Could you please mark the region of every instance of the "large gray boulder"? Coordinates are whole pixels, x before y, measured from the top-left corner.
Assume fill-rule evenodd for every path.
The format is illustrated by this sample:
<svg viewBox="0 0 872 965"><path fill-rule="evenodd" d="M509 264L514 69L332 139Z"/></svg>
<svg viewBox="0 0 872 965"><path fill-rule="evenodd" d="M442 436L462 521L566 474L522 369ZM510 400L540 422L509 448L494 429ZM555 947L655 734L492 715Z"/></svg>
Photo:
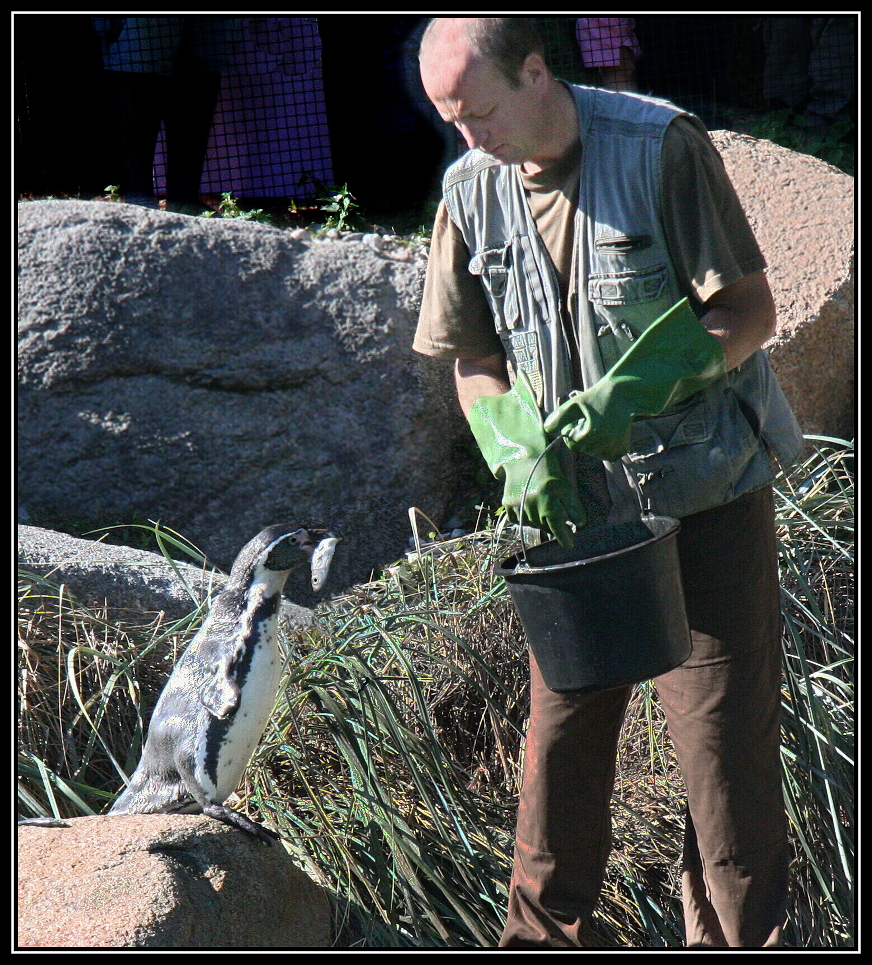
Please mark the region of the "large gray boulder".
<svg viewBox="0 0 872 965"><path fill-rule="evenodd" d="M369 578L372 568L391 562L403 551L408 534L407 509L415 504L440 524L459 475L454 460L472 441L456 406L447 366L414 356L410 349L422 266L361 243L315 240L243 221L198 219L119 204L51 201L20 204L19 435L19 497L23 519L56 529L153 519L179 530L225 570L242 544L267 524L282 521L332 525L344 536L330 573L334 590ZM854 433L854 367L853 178L811 157L732 132L712 133L761 245L778 311L778 330L769 356L804 431L850 438ZM301 587L299 603L315 602Z"/></svg>
<svg viewBox="0 0 872 965"><path fill-rule="evenodd" d="M204 816L151 814L94 816L65 819L63 827L18 826L18 943L21 948L328 948L332 942L332 909L327 891L299 867L279 842L269 847L238 831Z"/></svg>
<svg viewBox="0 0 872 965"><path fill-rule="evenodd" d="M768 276L778 312L778 333L768 348L770 361L804 432L852 439L855 432L854 178L822 161L766 141L728 131L711 133L769 265Z"/></svg>
<svg viewBox="0 0 872 965"><path fill-rule="evenodd" d="M415 504L439 521L451 486L451 451L463 429L440 370L415 363L411 351L420 266L359 244L310 238L241 220L207 220L110 202L44 201L19 204L19 498L24 520L62 530L73 524L158 520L184 534L216 564L227 570L239 548L266 525L284 521L335 527L343 538L330 575L334 589L370 578L372 569L401 555L408 536L408 507Z"/></svg>

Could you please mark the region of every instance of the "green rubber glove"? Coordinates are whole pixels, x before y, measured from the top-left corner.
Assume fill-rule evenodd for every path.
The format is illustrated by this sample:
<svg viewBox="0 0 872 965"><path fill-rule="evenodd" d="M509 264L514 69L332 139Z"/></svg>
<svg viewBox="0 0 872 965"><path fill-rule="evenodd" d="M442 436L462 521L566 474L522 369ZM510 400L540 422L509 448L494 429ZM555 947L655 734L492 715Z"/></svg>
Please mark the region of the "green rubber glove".
<svg viewBox="0 0 872 965"><path fill-rule="evenodd" d="M553 450L547 452L535 468L536 461L550 443L543 428L542 416L527 376L521 370L513 388L505 394L477 398L470 411L469 424L482 454L495 477L504 481L503 504L511 521L519 522L520 505L525 488L524 517L529 525L550 531L565 548L574 546L573 532L567 521L583 527L587 518L584 508L572 491Z"/></svg>
<svg viewBox="0 0 872 965"><path fill-rule="evenodd" d="M608 461L618 460L631 449L630 432L633 419L640 416L652 416L687 398L726 373L726 363L720 343L700 324L685 297L652 324L608 372L590 389L574 394L547 417L543 426L548 433L561 433L568 447Z"/></svg>

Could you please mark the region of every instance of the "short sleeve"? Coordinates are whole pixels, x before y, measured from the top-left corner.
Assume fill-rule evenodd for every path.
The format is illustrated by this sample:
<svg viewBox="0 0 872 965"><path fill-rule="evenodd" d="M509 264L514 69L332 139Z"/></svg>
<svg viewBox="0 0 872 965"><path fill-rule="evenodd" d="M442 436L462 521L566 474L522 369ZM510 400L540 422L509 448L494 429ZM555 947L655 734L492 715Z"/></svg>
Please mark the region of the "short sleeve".
<svg viewBox="0 0 872 965"><path fill-rule="evenodd" d="M469 272L470 255L462 236L450 218L443 200L438 207L433 230L423 296L413 349L421 354L442 358L481 358L503 352L503 347L495 328L492 314L479 279Z"/></svg>
<svg viewBox="0 0 872 965"><path fill-rule="evenodd" d="M662 159L662 203L664 228L680 288L704 302L716 292L748 275L764 269L766 264L735 190L726 172L722 159L706 134L691 121L679 117L669 125L664 141Z"/></svg>

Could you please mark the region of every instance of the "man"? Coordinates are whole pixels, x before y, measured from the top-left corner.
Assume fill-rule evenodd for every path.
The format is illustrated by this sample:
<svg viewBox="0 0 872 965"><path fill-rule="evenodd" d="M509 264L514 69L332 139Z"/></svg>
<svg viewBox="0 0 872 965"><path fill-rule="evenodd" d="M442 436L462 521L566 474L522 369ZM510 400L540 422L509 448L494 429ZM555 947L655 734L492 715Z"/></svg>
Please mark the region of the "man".
<svg viewBox="0 0 872 965"><path fill-rule="evenodd" d="M760 347L775 331L775 312L762 257L719 158L698 120L663 101L565 84L549 73L536 32L525 18L436 18L422 40L420 59L424 89L444 120L460 130L471 150L446 172L414 348L427 355L454 359L459 401L492 472L504 482L504 506L517 519L519 495L529 481L524 518L571 546L576 528L637 518L641 499L656 513L682 518L679 549L694 650L686 664L655 681L688 792L682 879L687 945L755 948L779 943L785 913L788 856L780 777L780 611L772 494L773 460L789 466L802 448L802 436ZM631 687L584 695L549 692L531 654L531 702L507 921L499 945L509 948L596 946L589 922L600 890L611 842L609 806L619 734ZM540 454L558 433L567 444Z"/></svg>

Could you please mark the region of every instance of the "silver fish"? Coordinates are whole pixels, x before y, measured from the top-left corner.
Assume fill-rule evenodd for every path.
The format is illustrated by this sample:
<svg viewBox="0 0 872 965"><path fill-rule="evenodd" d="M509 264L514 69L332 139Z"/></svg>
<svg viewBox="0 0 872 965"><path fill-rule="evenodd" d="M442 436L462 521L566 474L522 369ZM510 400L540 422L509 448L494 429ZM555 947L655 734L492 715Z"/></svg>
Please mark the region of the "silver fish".
<svg viewBox="0 0 872 965"><path fill-rule="evenodd" d="M315 591L319 591L324 585L336 547L339 541L337 537L326 537L319 542L312 555L310 563L311 567L311 585Z"/></svg>

